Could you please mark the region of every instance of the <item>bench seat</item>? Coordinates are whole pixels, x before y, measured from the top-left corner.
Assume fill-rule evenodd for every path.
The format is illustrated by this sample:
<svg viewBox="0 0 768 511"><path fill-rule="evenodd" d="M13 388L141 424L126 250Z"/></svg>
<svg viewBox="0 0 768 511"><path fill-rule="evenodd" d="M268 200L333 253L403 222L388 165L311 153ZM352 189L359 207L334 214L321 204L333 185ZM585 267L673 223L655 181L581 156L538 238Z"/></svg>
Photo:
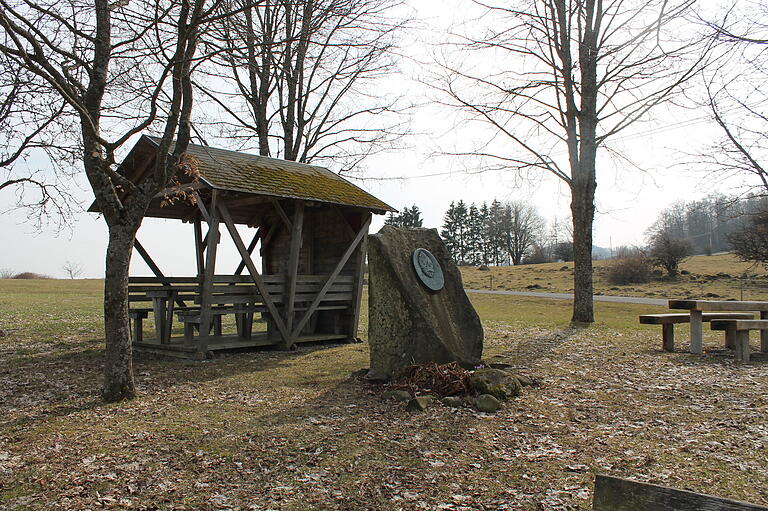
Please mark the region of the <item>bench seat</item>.
<svg viewBox="0 0 768 511"><path fill-rule="evenodd" d="M641 324L662 325L662 341L664 351L674 351L674 324L685 323L690 323L690 313L664 313L662 314L655 314L639 315L639 321ZM744 313L712 312L712 313L702 313L702 321L709 322L719 320L753 320L755 316L751 313Z"/></svg>

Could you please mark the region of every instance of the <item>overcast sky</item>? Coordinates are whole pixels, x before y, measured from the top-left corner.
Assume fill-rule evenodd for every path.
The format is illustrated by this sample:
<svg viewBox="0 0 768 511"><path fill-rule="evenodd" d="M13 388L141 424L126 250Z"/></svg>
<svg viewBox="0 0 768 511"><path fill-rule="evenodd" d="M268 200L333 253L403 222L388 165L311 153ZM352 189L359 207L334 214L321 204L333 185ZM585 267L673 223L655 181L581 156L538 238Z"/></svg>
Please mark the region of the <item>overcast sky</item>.
<svg viewBox="0 0 768 511"><path fill-rule="evenodd" d="M451 202L461 199L468 203L498 200L520 200L532 202L548 221L568 215L569 199L567 188L554 178L544 174L532 174L523 179L511 173L496 172L478 173L467 172L467 163L456 157L437 156L437 150L449 150L460 141L474 136L470 128L457 121L455 114L435 105L427 105L414 111L412 125L415 135L406 140L407 149L372 156L366 162L362 180L352 180L397 209L415 204L422 210L425 226L440 228L443 215ZM627 164L617 164L604 156L598 163L597 213L594 235L595 244L604 247L643 243L644 231L652 224L660 210L678 200L692 200L714 192L726 193L739 182L714 182L685 163L691 160L690 156L718 134L705 110L657 110L654 122L642 124L614 140L613 145L642 170ZM63 277L63 264L68 260L83 266L87 277L103 277L107 227L99 216L86 213L76 215L70 229L57 232L51 227L38 232L27 223L24 213L12 212L0 215L0 269L35 272ZM192 274L194 270L192 232L190 226L174 221L147 219L137 235L165 274L172 275ZM438 38L460 10L445 9L445 1L416 1L415 16ZM431 93L419 81L419 65L404 62L404 76L392 78L388 86L420 102L428 100ZM218 267L225 268L238 264L235 251L225 234ZM84 180L75 194L86 208L93 198ZM430 51L415 38L407 49L410 54L426 57ZM149 274L140 257L134 257L132 274ZM0 193L0 210L6 210L13 200L9 192ZM372 228L375 233L383 223L383 217L377 217ZM210 138L209 145L223 145Z"/></svg>

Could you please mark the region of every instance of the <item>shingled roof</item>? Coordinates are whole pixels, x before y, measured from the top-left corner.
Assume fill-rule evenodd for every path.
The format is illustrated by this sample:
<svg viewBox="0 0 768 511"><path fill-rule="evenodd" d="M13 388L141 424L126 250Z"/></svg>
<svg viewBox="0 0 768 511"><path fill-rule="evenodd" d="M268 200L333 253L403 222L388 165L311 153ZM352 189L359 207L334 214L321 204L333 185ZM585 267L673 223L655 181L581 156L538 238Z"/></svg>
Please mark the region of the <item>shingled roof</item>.
<svg viewBox="0 0 768 511"><path fill-rule="evenodd" d="M328 169L323 167L204 146L189 144L187 153L197 159L201 179L215 189L249 193L277 197L298 199L360 207L381 212L395 211L392 207ZM143 138L158 147L160 138L145 136Z"/></svg>

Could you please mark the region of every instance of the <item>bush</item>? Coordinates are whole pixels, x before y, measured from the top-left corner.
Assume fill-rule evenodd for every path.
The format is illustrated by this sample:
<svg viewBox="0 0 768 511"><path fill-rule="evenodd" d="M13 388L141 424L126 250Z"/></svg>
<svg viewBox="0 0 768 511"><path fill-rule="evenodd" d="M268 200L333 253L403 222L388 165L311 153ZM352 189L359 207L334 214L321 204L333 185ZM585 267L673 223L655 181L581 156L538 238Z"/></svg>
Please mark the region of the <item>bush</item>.
<svg viewBox="0 0 768 511"><path fill-rule="evenodd" d="M650 246L650 257L651 263L655 266L665 269L670 277L674 277L677 275L679 264L693 253L693 245L691 241L687 239L674 238L666 232L661 231L652 236Z"/></svg>
<svg viewBox="0 0 768 511"><path fill-rule="evenodd" d="M606 271L605 277L608 282L615 285L625 285L635 283L646 283L651 280L652 270L652 266L648 257L642 253L635 253L615 260L609 265Z"/></svg>
<svg viewBox="0 0 768 511"><path fill-rule="evenodd" d="M10 278L15 279L30 280L35 279L51 279L51 277L44 275L31 272L24 272L16 274Z"/></svg>

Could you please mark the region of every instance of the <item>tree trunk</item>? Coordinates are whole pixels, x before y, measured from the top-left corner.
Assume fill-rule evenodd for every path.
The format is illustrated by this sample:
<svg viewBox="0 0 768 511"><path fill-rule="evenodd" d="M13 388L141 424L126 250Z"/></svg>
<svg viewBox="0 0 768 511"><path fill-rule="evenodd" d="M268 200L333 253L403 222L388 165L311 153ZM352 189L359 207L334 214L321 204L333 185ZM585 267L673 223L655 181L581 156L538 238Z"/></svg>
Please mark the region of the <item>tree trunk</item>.
<svg viewBox="0 0 768 511"><path fill-rule="evenodd" d="M104 384L101 396L110 403L135 397L135 390L132 367L132 351L128 313L129 304L128 297L128 283L129 267L135 236L138 226L134 226L118 224L109 226L109 241L106 254L106 268L104 292L105 339L106 343L104 373Z"/></svg>
<svg viewBox="0 0 768 511"><path fill-rule="evenodd" d="M592 230L595 210L594 201L596 184L593 172L582 172L576 173L572 186L572 195L571 208L573 224L574 287L574 299L572 321L580 323L594 323L593 296L592 239L593 234Z"/></svg>

